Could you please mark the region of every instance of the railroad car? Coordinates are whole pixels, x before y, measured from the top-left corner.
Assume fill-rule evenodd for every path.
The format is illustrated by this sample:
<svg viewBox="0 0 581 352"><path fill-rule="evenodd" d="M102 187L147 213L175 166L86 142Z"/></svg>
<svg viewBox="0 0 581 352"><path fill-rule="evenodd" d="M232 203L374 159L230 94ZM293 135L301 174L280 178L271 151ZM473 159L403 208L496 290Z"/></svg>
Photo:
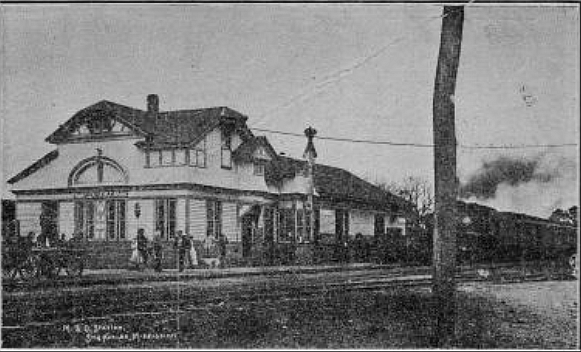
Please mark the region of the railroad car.
<svg viewBox="0 0 581 352"><path fill-rule="evenodd" d="M492 208L473 203L458 202L458 226L457 245L459 262L504 262L526 260L551 260L568 261L577 251L577 227L572 225L559 223L546 219L520 213L498 211Z"/></svg>

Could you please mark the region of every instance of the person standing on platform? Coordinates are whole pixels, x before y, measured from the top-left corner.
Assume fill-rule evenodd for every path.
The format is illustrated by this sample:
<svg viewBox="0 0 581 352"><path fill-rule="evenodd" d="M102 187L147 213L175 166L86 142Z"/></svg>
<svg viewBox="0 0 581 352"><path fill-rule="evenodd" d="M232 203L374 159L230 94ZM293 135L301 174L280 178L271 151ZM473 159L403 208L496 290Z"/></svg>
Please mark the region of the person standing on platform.
<svg viewBox="0 0 581 352"><path fill-rule="evenodd" d="M141 254L139 251L138 240L137 236L131 243L131 249L132 253L130 258L129 260L132 265L132 269L136 270L140 270L142 262L143 262Z"/></svg>
<svg viewBox="0 0 581 352"><path fill-rule="evenodd" d="M182 269L187 266L187 267L191 266L190 253L192 243L191 243L189 235L182 232L182 240L180 257L182 257Z"/></svg>
<svg viewBox="0 0 581 352"><path fill-rule="evenodd" d="M206 236L206 237L203 242L204 252L204 257L208 258L211 257L212 257L213 253L212 253L215 243L215 241L212 235L208 233Z"/></svg>
<svg viewBox="0 0 581 352"><path fill-rule="evenodd" d="M226 236L222 233L220 233L219 236L218 241L219 253L220 267L225 267L226 265L225 261L226 261L227 248L228 240Z"/></svg>
<svg viewBox="0 0 581 352"><path fill-rule="evenodd" d="M174 248L176 249L177 259L178 263L177 264L179 272L182 272L184 268L184 263L188 249L188 242L189 242L185 236L184 235L182 229L177 232L176 240L174 244Z"/></svg>
<svg viewBox="0 0 581 352"><path fill-rule="evenodd" d="M154 258L153 261L154 269L157 273L162 271L163 247L163 241L160 230L157 230L153 241L153 254Z"/></svg>
<svg viewBox="0 0 581 352"><path fill-rule="evenodd" d="M147 253L148 241L146 237L145 236L143 227L138 229L137 239L137 243L138 251L140 254L144 265L147 266L148 260L148 251Z"/></svg>
<svg viewBox="0 0 581 352"><path fill-rule="evenodd" d="M190 267L196 267L199 265L198 260L197 252L193 241L193 238L190 234L189 237L190 246L189 253L189 257Z"/></svg>

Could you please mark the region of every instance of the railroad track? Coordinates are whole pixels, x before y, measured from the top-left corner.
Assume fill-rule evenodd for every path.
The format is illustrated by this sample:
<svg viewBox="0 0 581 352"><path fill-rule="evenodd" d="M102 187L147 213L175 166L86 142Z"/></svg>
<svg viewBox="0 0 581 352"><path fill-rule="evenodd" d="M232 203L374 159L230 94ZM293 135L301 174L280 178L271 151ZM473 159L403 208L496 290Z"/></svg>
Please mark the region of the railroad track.
<svg viewBox="0 0 581 352"><path fill-rule="evenodd" d="M3 293L22 291L57 289L75 287L109 286L128 284L141 284L149 282L176 282L182 280L200 280L229 278L234 276L227 274L210 272L205 275L189 275L186 273L182 275L161 275L153 277L147 275L131 277L108 276L100 277L77 277L73 278L62 276L52 279L43 279L35 278L30 280L26 280L7 278L3 278L2 283L2 287ZM356 268L349 268L343 272L341 268L334 268L334 270L324 270L332 274L345 273L352 277L354 272L361 272L360 276L368 277L370 272L376 272L378 277L382 276L387 272L397 275L430 274L432 268L428 266L402 267L398 266L394 267L380 266L375 267L358 269ZM264 276L273 277L292 274L307 275L320 273L323 271L315 270L298 269L296 273L291 270L283 271L250 272L243 275L245 277L251 277ZM501 270L518 266L522 263L500 263L491 268L483 266L467 267L458 267L458 273L474 272L479 268L495 270Z"/></svg>
<svg viewBox="0 0 581 352"><path fill-rule="evenodd" d="M225 305L312 299L323 299L331 295L346 292L365 292L424 287L429 288L432 281L430 275L417 275L404 277L372 275L373 276L356 275L347 279L330 281L322 283L312 279L290 283L272 282L265 285L252 285L232 286L227 288L219 287L201 289L192 287L191 283L177 283L177 287L172 285L172 290L156 293L149 292L147 296L138 292L126 292L117 297L104 293L105 299L95 302L99 304L79 308L67 300L67 296L45 301L43 305L36 305L36 310L32 316L22 313L31 307L30 305L10 304L15 302L5 302L3 315L4 329L25 329L44 326L56 326L78 322L113 319L130 316L163 316L181 314L202 310L206 311ZM545 280L544 275L537 274L506 280L502 283ZM459 284L489 280L471 275L460 274L455 278ZM118 303L126 298L124 294L132 294L131 300L124 305Z"/></svg>

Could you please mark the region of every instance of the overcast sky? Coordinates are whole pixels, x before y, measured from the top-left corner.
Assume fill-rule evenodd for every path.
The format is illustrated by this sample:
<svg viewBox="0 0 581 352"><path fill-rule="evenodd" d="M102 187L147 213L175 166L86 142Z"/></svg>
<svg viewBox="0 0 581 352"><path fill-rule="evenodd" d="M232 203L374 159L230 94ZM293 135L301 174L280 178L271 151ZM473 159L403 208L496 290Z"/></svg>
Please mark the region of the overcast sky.
<svg viewBox="0 0 581 352"><path fill-rule="evenodd" d="M228 106L249 116L249 126L300 133L310 124L323 136L432 144L432 97L440 34L442 7L435 4L400 5L340 4L284 4L88 5L2 5L3 34L2 63L2 168L4 181L55 147L43 139L79 110L104 99L145 110L145 95L158 93L162 110ZM466 9L460 67L456 94L458 143L465 145L549 144L578 142L579 134L579 9L574 6L486 6L477 4ZM359 144L315 140L320 162L339 166L372 180L396 181L411 175L433 180L432 149ZM578 204L577 177L577 148L511 150L458 150L458 174L463 181L478 169L484 161L503 156L542 156L551 160L574 160L573 174L545 195L531 190L520 206L510 200L504 209L545 215L547 207ZM304 138L265 134L277 150L299 158L305 146ZM3 197L11 197L4 184Z"/></svg>

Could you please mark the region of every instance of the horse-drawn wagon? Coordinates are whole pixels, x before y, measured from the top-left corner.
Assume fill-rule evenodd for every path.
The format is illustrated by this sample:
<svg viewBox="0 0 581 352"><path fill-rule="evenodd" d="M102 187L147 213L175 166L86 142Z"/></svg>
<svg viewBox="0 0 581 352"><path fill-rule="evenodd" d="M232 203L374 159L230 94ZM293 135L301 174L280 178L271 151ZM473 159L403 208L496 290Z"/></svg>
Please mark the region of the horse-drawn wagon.
<svg viewBox="0 0 581 352"><path fill-rule="evenodd" d="M17 240L3 243L2 250L2 270L3 278L15 279L18 277L23 280L45 277L50 279L58 277L62 272L68 276L73 276L80 277L84 269L85 255L85 250L68 243L61 246L49 247L35 247L30 244L23 237Z"/></svg>

